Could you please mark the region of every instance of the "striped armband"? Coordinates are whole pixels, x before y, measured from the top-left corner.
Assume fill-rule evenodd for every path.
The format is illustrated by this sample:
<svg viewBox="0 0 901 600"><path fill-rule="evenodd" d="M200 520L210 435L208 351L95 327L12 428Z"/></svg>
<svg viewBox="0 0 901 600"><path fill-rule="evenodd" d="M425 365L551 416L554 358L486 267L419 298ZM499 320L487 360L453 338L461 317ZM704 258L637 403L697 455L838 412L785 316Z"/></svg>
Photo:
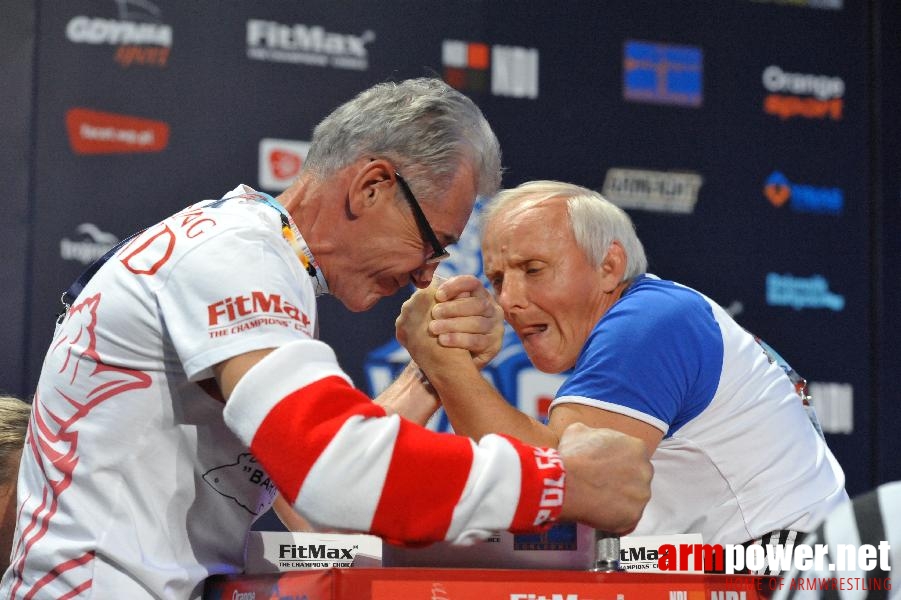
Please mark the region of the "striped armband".
<svg viewBox="0 0 901 600"><path fill-rule="evenodd" d="M546 529L559 519L563 504L565 489L565 471L562 459L556 449L530 446L507 436L503 436L517 449L522 467L522 479L520 499L514 518L509 529L514 532L525 532Z"/></svg>

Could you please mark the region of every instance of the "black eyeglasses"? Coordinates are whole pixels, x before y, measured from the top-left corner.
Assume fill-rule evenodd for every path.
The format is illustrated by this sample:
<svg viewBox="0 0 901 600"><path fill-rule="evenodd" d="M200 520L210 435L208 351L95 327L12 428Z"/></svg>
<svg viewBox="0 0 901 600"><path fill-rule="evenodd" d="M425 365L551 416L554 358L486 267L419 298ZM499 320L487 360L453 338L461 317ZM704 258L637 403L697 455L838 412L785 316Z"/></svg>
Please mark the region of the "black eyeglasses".
<svg viewBox="0 0 901 600"><path fill-rule="evenodd" d="M432 246L433 252L425 261L426 264L432 264L437 263L449 257L450 253L446 250L437 237L434 231L428 222L426 217L420 205L413 194L407 182L399 173L395 171L395 176L400 185L409 204L425 241Z"/></svg>

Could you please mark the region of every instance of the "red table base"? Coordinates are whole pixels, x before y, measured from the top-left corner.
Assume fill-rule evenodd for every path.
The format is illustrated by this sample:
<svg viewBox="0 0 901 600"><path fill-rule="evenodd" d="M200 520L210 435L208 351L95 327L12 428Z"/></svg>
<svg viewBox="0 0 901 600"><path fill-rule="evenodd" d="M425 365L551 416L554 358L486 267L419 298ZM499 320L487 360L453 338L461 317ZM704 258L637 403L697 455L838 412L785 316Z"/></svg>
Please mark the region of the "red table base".
<svg viewBox="0 0 901 600"><path fill-rule="evenodd" d="M644 573L599 573L575 571L537 571L481 569L348 568L289 572L269 575L221 576L208 579L204 600L246 599L261 600L301 599L310 600L748 600L769 598L779 582L778 578L747 576Z"/></svg>

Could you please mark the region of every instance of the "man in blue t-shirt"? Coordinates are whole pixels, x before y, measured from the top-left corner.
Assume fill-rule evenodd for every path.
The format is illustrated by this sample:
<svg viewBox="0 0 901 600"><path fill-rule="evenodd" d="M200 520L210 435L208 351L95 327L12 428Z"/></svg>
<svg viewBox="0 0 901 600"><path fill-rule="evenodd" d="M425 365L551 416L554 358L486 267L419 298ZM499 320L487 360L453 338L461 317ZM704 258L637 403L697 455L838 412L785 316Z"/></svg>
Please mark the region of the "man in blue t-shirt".
<svg viewBox="0 0 901 600"><path fill-rule="evenodd" d="M550 374L572 371L556 393L547 426L517 410L486 383L462 351L445 348L427 330L430 318L441 319L442 305L425 289L408 301L398 322L398 336L439 394L455 431L478 439L489 433L506 433L532 443L555 445L565 427L574 422L621 431L643 439L653 463L652 497L634 533L638 535L700 533L705 543L791 543L847 498L843 472L812 422L795 386L773 356L715 302L691 288L648 274L644 249L627 214L595 192L579 186L550 181L534 181L500 193L482 216L484 271L497 300L535 367ZM597 502L616 502L615 496Z"/></svg>

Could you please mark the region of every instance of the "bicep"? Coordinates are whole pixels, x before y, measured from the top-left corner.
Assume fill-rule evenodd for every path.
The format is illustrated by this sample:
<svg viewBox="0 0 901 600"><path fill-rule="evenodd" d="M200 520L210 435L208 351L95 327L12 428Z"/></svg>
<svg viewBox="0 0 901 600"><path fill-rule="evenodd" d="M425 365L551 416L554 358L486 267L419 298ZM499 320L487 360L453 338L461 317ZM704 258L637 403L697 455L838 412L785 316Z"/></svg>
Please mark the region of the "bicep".
<svg viewBox="0 0 901 600"><path fill-rule="evenodd" d="M550 415L549 422L550 427L559 437L569 424L578 422L594 428L604 428L616 430L640 439L644 442L650 456L656 449L663 437L664 432L649 424L633 417L603 409L576 403L565 403L554 406Z"/></svg>
<svg viewBox="0 0 901 600"><path fill-rule="evenodd" d="M216 380L223 397L227 401L235 387L244 375L254 366L275 349L267 348L252 351L237 355L214 365L213 369Z"/></svg>
<svg viewBox="0 0 901 600"><path fill-rule="evenodd" d="M314 531L313 527L306 519L296 512L293 506L283 497L281 493L278 493L273 503L272 507L275 513L288 531L295 532L305 532Z"/></svg>

